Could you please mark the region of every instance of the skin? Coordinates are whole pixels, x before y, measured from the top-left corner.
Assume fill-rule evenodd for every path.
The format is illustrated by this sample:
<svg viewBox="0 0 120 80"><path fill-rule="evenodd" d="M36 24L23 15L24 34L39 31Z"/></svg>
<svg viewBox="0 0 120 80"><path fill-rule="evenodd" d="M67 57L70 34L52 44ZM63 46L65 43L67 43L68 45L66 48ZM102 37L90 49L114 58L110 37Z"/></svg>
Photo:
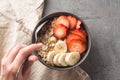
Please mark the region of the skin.
<svg viewBox="0 0 120 80"><path fill-rule="evenodd" d="M38 44L32 44L28 46L22 44L18 45L15 46L15 45L10 48L4 56L1 61L1 69L0 80L30 80L28 79L30 72L32 63L37 60L39 59L34 55L33 54L34 51L42 47L42 44L40 43Z"/></svg>

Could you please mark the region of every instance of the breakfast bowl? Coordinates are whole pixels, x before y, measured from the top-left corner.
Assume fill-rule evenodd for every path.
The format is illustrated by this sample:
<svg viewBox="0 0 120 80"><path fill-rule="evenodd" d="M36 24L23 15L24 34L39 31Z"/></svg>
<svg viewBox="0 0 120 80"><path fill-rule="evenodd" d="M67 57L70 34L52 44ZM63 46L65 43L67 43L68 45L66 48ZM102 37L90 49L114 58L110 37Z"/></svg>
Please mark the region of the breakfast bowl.
<svg viewBox="0 0 120 80"><path fill-rule="evenodd" d="M32 43L42 43L43 45L41 49L35 51L35 55L37 55L39 60L41 63L49 68L57 70L66 70L74 68L80 65L87 57L90 51L91 45L91 39L90 34L88 28L82 20L77 16L71 13L65 12L57 12L48 15L42 18L38 23L34 29L32 36Z"/></svg>

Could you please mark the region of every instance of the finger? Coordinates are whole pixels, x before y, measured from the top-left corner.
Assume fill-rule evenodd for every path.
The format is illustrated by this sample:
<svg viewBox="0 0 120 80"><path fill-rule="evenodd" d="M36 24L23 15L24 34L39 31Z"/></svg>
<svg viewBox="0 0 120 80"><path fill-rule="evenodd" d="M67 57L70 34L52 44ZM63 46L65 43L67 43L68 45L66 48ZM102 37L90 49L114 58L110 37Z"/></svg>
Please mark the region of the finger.
<svg viewBox="0 0 120 80"><path fill-rule="evenodd" d="M10 46L7 51L3 57L3 59L7 59L6 58L14 47L15 47L16 44L14 44Z"/></svg>
<svg viewBox="0 0 120 80"><path fill-rule="evenodd" d="M11 64L11 67L13 67L17 70L19 67L21 65L28 55L29 55L33 54L31 53L38 49L42 47L42 44L31 44L33 45L26 46L26 47L21 49L18 54L14 60Z"/></svg>
<svg viewBox="0 0 120 80"><path fill-rule="evenodd" d="M9 54L6 59L7 63L9 63L10 64L15 58L19 51L20 50L26 46L27 45L20 44L16 46L9 52Z"/></svg>
<svg viewBox="0 0 120 80"><path fill-rule="evenodd" d="M33 62L38 60L38 57L34 55L31 55L28 57L28 61L32 61Z"/></svg>

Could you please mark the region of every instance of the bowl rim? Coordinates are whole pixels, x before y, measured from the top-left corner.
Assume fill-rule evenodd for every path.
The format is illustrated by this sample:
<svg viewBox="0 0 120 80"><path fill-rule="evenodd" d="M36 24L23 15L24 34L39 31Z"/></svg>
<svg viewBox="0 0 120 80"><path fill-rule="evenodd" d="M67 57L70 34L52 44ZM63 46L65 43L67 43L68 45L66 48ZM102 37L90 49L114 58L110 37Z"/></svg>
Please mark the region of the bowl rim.
<svg viewBox="0 0 120 80"><path fill-rule="evenodd" d="M47 20L52 18L55 17L62 15L67 15L65 16L70 15L71 15L82 21L83 24L86 32L87 32L88 40L87 51L85 53L84 57L76 64L72 66L68 67L58 67L52 66L47 64L42 60L37 52L38 51L35 51L35 55L38 56L39 61L44 65L51 69L60 70L66 70L71 69L78 66L82 63L83 63L83 60L84 62L87 57L90 51L91 47L91 36L89 31L88 28L84 22L81 18L77 16L72 13L64 12L55 12L53 13L52 13L48 15L43 17L38 23L35 27L32 34L32 43L36 43L35 36L35 32L39 26L40 25Z"/></svg>

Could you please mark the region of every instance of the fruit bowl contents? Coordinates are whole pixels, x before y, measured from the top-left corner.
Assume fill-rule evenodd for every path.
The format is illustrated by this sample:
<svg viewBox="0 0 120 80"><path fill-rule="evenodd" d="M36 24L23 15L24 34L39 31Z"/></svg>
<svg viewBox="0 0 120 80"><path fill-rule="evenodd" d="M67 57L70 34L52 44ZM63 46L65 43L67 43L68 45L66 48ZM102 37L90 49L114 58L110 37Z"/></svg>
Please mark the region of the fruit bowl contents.
<svg viewBox="0 0 120 80"><path fill-rule="evenodd" d="M40 57L41 57L45 64L52 66L61 67L66 67L73 66L78 63L85 54L85 53L87 49L87 44L88 42L87 37L88 35L86 31L83 26L80 26L83 24L81 20L72 15L60 15L56 17L53 17L55 18L49 20L41 29L38 34L38 38L37 43L43 43L43 47L39 50L38 51Z"/></svg>

